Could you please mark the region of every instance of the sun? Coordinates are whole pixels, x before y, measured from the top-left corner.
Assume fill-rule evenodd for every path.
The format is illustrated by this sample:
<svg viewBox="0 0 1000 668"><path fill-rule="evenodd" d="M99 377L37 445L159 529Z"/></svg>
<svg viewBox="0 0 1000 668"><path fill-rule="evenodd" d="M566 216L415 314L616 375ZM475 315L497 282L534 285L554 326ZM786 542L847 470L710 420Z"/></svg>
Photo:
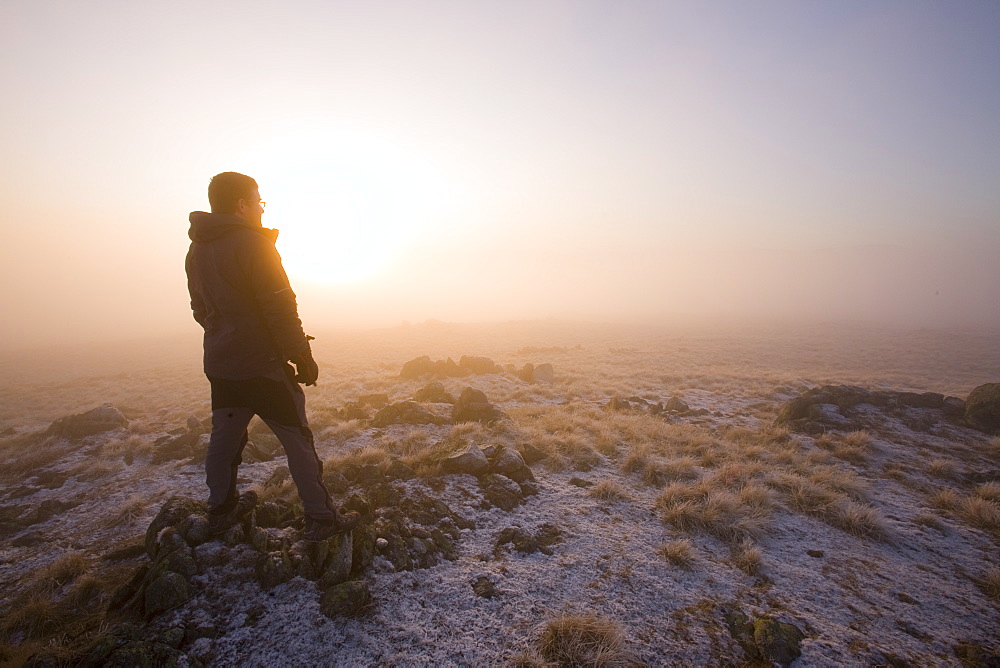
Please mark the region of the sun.
<svg viewBox="0 0 1000 668"><path fill-rule="evenodd" d="M287 273L292 277L323 283L346 283L362 281L377 275L404 249L408 241L425 230L425 225L445 197L441 177L430 163L399 145L362 134L350 132L312 131L276 137L265 143L255 145L241 163L259 183L261 196L267 203L263 224L281 230L277 245Z"/></svg>

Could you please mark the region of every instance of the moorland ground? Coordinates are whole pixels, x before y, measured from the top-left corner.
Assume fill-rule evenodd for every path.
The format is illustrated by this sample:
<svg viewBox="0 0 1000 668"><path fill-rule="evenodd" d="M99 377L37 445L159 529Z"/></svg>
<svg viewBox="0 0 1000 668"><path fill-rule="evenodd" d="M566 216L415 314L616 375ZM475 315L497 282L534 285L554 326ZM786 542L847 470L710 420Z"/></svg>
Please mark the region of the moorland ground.
<svg viewBox="0 0 1000 668"><path fill-rule="evenodd" d="M321 383L307 390L309 416L328 475L358 464L385 466L398 458L418 475L396 484L400 493L431 494L476 524L459 532L454 555L430 567L401 571L379 558L364 575L374 600L361 616L331 620L318 611L314 583L298 577L265 592L254 579L250 553L237 546L228 560L202 545L194 598L142 624L147 634L210 624L214 637L186 639L176 647L182 662L450 665L566 663L589 656L592 663L722 664L755 660L760 644L741 636L739 619L780 621L798 629L799 664L975 664L999 653L1000 523L1000 441L919 408L871 412L851 426L808 435L774 423L784 403L810 388L826 384L852 384L875 390L935 392L964 398L976 385L1000 380L1000 333L992 330L913 330L844 325L634 326L536 322L483 325L430 323L362 333L320 332L315 345ZM5 354L0 379L0 498L2 508L0 661L17 664L38 651L68 658L114 630L105 609L114 592L148 556L133 549L164 502L173 495L204 499L201 468L195 458L163 459L155 444L209 415L208 385L200 370L197 332L189 338ZM363 395L383 393L393 402L411 399L431 378L401 379L402 364L422 354L435 359L485 356L502 365L553 364L553 382L528 383L509 372L440 379L455 397L467 386L482 390L509 417L497 424L399 424L376 428L341 411ZM538 490L509 511L489 505L472 475L441 476L441 457L468 445L531 447L546 457L532 466ZM128 416L128 427L75 440L44 432L54 420L109 402ZM241 483L272 499L296 500L291 483L268 484L284 460L280 457L244 464ZM500 549L498 535L511 527L528 533L553 530L559 537L544 553ZM646 410L609 411L613 397L638 398L652 405L677 397L693 410L662 415ZM470 585L485 578L494 592L487 597ZM446 418L450 407L431 403L429 410Z"/></svg>

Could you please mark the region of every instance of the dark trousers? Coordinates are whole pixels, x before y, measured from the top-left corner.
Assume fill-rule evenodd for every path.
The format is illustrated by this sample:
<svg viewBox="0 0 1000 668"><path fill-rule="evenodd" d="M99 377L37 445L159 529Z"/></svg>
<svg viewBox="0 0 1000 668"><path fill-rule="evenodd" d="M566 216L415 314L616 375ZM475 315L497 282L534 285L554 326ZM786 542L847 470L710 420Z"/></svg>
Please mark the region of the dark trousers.
<svg viewBox="0 0 1000 668"><path fill-rule="evenodd" d="M209 378L212 395L212 430L206 460L206 479L209 490L209 511L215 513L229 512L238 502L237 473L248 438L247 426L254 415L258 415L276 435L285 452L290 472L303 504L306 516L322 521L335 518L335 506L322 479L322 464L315 451L313 436L307 424L304 393L293 378L291 368L287 367L284 373L278 372L271 376L240 380Z"/></svg>

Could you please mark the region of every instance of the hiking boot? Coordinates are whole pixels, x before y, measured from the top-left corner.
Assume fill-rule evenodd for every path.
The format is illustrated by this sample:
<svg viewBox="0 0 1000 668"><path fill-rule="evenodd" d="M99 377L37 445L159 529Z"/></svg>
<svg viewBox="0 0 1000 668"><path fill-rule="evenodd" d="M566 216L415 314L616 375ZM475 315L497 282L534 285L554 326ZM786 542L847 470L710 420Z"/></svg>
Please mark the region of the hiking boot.
<svg viewBox="0 0 1000 668"><path fill-rule="evenodd" d="M239 524L242 519L252 511L256 504L258 499L256 492L249 491L239 497L237 504L230 511L218 514L214 513L209 513L208 518L210 530L213 536L217 536L223 534L235 525Z"/></svg>
<svg viewBox="0 0 1000 668"><path fill-rule="evenodd" d="M359 513L352 511L345 514L338 510L335 518L328 520L319 520L307 517L304 536L305 540L312 542L322 541L335 535L353 530L360 522L361 518Z"/></svg>

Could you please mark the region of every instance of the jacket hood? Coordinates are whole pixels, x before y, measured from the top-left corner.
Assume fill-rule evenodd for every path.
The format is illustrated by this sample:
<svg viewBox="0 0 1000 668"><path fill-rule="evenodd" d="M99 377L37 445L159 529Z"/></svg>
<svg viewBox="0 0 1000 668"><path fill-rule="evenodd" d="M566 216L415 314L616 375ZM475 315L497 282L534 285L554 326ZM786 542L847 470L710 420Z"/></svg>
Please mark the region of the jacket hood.
<svg viewBox="0 0 1000 668"><path fill-rule="evenodd" d="M240 229L248 229L261 234L267 238L273 243L277 238L279 231L275 229L265 228L260 225L245 220L233 214L224 214L195 211L190 214L189 219L190 225L188 236L194 242L205 242L214 240Z"/></svg>

